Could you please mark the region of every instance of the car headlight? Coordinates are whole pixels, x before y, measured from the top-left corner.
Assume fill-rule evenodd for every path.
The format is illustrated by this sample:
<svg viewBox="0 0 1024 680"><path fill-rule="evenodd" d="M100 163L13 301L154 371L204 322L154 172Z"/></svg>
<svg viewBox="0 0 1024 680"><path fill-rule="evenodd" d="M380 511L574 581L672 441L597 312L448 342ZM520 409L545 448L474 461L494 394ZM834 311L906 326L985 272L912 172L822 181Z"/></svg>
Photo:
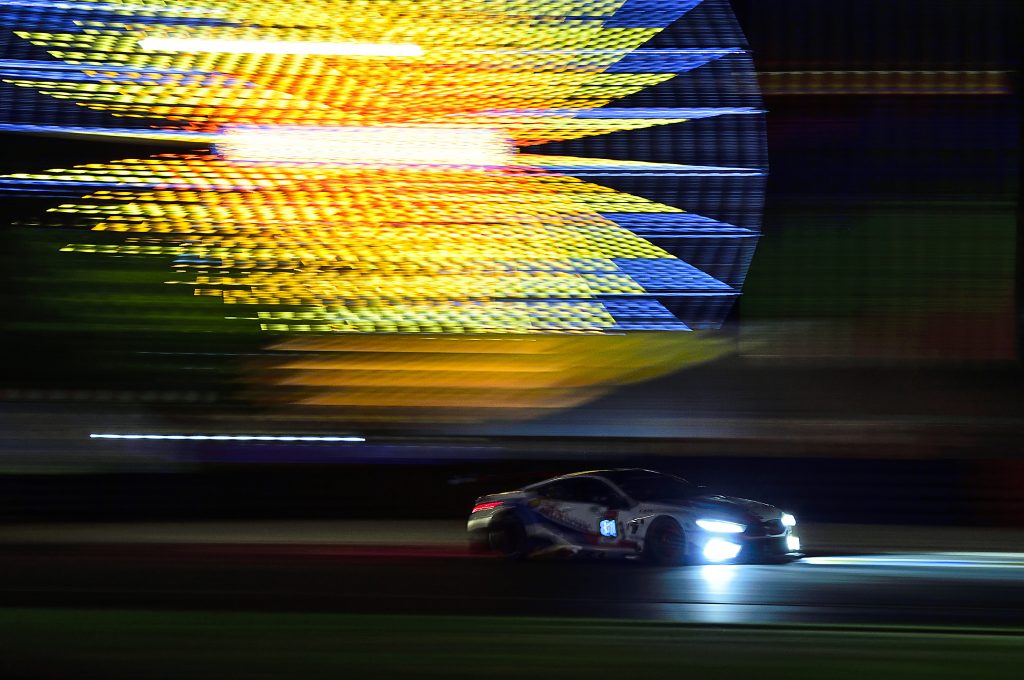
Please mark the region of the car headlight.
<svg viewBox="0 0 1024 680"><path fill-rule="evenodd" d="M703 554L706 559L711 562L721 562L727 560L734 559L739 553L742 547L738 544L721 538L712 538L704 545Z"/></svg>
<svg viewBox="0 0 1024 680"><path fill-rule="evenodd" d="M786 536L787 550L791 552L796 552L800 550L801 546L800 540L797 536L793 535Z"/></svg>
<svg viewBox="0 0 1024 680"><path fill-rule="evenodd" d="M792 527L796 525L796 519L794 515L787 513L783 513L781 520L782 524L787 527Z"/></svg>
<svg viewBox="0 0 1024 680"><path fill-rule="evenodd" d="M709 532L722 533L741 533L745 531L746 527L742 524L725 520L705 519L698 519L696 522L697 526Z"/></svg>

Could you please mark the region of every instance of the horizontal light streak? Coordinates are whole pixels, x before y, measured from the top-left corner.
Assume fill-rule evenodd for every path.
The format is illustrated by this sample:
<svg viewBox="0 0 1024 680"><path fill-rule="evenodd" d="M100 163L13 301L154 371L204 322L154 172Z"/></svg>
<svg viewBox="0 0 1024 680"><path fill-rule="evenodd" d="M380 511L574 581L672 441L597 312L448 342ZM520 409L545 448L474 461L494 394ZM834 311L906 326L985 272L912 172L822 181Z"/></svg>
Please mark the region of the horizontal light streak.
<svg viewBox="0 0 1024 680"><path fill-rule="evenodd" d="M415 57L424 55L423 49L416 44L382 43L246 40L195 38L145 38L139 41L139 46L143 49L153 51L178 52L194 53L198 52L244 54L271 54L304 55L405 57Z"/></svg>
<svg viewBox="0 0 1024 680"><path fill-rule="evenodd" d="M824 556L803 558L802 563L827 566L867 566L924 568L997 568L1024 569L1024 554L1008 552L1006 553L942 553L896 554L853 556Z"/></svg>
<svg viewBox="0 0 1024 680"><path fill-rule="evenodd" d="M1010 71L895 70L860 70L838 71L817 70L813 71L766 71L758 74L763 94L770 95L1000 95L1010 94L1013 89Z"/></svg>
<svg viewBox="0 0 1024 680"><path fill-rule="evenodd" d="M653 86L740 49L728 47L705 49L635 49L656 33L665 17L657 7L621 8L628 16L638 11L653 22L580 31L574 20L538 26L521 18L484 9L475 23L461 9L448 21L444 4L423 3L430 18L429 47L425 54L418 37L395 38L395 43L374 42L381 36L422 36L424 17L417 12L386 17L387 32L367 32L330 13L332 5L270 8L260 11L262 27L241 33L223 26L190 26L183 16L181 26L160 24L145 38L114 23L97 32L25 32L19 35L63 62L10 61L12 84L117 116L172 119L192 131L210 133L236 125L452 125L455 118L483 111L528 111L526 115L508 115L499 120L474 121L474 127L502 128L520 147L680 122L648 110L620 111L609 119L609 105L616 99ZM341 68L333 58L343 52L423 54L423 59L351 59ZM569 11L576 20L579 7L538 3L545 14ZM740 113L736 111L696 109L693 117ZM229 17L248 18L241 6L225 10ZM300 28L294 23L296 12L304 16ZM618 12L614 2L602 14ZM313 16L320 16L327 24L318 26ZM589 119L588 109L603 111Z"/></svg>
<svg viewBox="0 0 1024 680"><path fill-rule="evenodd" d="M293 442L345 442L354 443L365 442L366 438L355 436L301 436L279 435L192 435L124 434L94 433L89 436L93 439L128 440L184 440L207 441L270 441Z"/></svg>
<svg viewBox="0 0 1024 680"><path fill-rule="evenodd" d="M0 0L0 6L12 6L25 10L35 9L40 10L86 11L107 12L139 12L154 13L161 12L177 14L198 13L208 14L223 13L227 10L216 9L177 7L166 7L158 5L135 5L93 2L69 2L65 1L57 2L42 0L35 1L27 0Z"/></svg>
<svg viewBox="0 0 1024 680"><path fill-rule="evenodd" d="M74 136L78 137L89 136L129 138L146 141L194 143L213 143L220 138L220 134L195 132L185 130L163 129L128 128L31 124L0 123L0 132L5 132L61 136Z"/></svg>
<svg viewBox="0 0 1024 680"><path fill-rule="evenodd" d="M332 127L307 126L303 127L234 128L227 130L215 149L229 161L273 163L313 163L331 165L389 166L393 165L462 166L508 166L514 158L514 149L510 141L499 130L443 127Z"/></svg>
<svg viewBox="0 0 1024 680"><path fill-rule="evenodd" d="M716 224L667 205L590 183L529 168L529 162L543 157L518 156L519 165L499 170L450 167L443 172L411 172L323 165L241 163L212 155L165 155L2 179L22 183L49 182L66 176L66 182L91 183L104 178L116 184L113 191L98 188L84 201L61 204L50 211L79 215L97 231L133 233L122 243L71 243L62 250L126 256L170 257L181 277L173 282L194 287L196 295L219 298L225 305L257 307L244 315L266 331L342 333L484 333L617 332L627 330L689 330L661 304L635 308L619 303L649 295L727 298L736 291L673 258L668 252L616 222L680 226ZM179 189L201 183L219 192ZM220 193L244 185L254 190L238 194ZM138 189L134 183L149 180L153 190Z"/></svg>
<svg viewBox="0 0 1024 680"><path fill-rule="evenodd" d="M663 107L651 108L616 108L607 107L598 109L582 108L565 108L502 110L488 111L481 114L469 114L474 116L517 117L536 117L565 116L582 118L607 119L648 118L661 119L670 122L727 115L750 114L764 113L763 109L752 107L704 107L682 108Z"/></svg>

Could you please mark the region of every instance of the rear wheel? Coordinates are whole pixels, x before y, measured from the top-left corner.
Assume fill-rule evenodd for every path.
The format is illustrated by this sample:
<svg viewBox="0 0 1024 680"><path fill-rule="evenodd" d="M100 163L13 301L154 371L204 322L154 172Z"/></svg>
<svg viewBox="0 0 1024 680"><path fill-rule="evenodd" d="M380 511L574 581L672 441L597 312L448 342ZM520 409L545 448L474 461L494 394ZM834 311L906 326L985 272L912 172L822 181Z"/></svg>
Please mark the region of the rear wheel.
<svg viewBox="0 0 1024 680"><path fill-rule="evenodd" d="M678 565L684 562L687 555L685 534L679 524L674 519L667 517L662 517L654 520L646 535L643 551L643 556L651 563L661 565Z"/></svg>
<svg viewBox="0 0 1024 680"><path fill-rule="evenodd" d="M492 520L488 532L488 541L491 551L503 558L513 560L526 558L527 554L527 546L528 542L525 527L519 518L509 512Z"/></svg>

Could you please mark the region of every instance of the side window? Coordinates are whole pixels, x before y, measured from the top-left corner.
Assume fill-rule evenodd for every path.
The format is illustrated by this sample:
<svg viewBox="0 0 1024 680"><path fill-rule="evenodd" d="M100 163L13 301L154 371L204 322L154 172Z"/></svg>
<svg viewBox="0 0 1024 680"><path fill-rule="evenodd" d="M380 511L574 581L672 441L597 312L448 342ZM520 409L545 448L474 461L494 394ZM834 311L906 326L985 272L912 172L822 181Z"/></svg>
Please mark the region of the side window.
<svg viewBox="0 0 1024 680"><path fill-rule="evenodd" d="M555 500L565 500L565 488L564 490L565 480L548 483L542 486L537 489L537 493L542 497Z"/></svg>
<svg viewBox="0 0 1024 680"><path fill-rule="evenodd" d="M585 491L581 488L579 479L564 479L552 482L540 488L537 492L542 496L554 500L558 500L570 502L584 502Z"/></svg>
<svg viewBox="0 0 1024 680"><path fill-rule="evenodd" d="M610 506L614 505L619 501L618 494L615 493L612 488L600 480L591 478L585 478L577 481L585 483L581 488L582 501L599 505Z"/></svg>
<svg viewBox="0 0 1024 680"><path fill-rule="evenodd" d="M588 480L577 478L566 480L565 479L561 498L567 501L583 503L589 501L588 486L586 483Z"/></svg>
<svg viewBox="0 0 1024 680"><path fill-rule="evenodd" d="M588 503L599 505L611 505L618 501L618 496L611 487L599 480L592 478L573 478L555 481L538 489L538 493L545 498L569 502Z"/></svg>

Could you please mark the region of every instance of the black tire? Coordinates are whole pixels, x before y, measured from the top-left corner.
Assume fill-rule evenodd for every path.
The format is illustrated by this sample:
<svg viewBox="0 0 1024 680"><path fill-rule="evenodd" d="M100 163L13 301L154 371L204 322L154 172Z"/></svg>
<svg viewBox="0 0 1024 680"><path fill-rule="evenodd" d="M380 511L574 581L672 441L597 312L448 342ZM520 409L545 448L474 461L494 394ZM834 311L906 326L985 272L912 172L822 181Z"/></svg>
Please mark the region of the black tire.
<svg viewBox="0 0 1024 680"><path fill-rule="evenodd" d="M488 529L488 543L491 551L498 556L510 560L518 560L525 559L528 554L528 537L524 526L521 520L513 514L505 513L493 519Z"/></svg>
<svg viewBox="0 0 1024 680"><path fill-rule="evenodd" d="M652 564L663 565L676 565L683 564L687 557L687 544L685 534L678 522L669 517L661 517L654 520L646 535L643 550L643 557Z"/></svg>

